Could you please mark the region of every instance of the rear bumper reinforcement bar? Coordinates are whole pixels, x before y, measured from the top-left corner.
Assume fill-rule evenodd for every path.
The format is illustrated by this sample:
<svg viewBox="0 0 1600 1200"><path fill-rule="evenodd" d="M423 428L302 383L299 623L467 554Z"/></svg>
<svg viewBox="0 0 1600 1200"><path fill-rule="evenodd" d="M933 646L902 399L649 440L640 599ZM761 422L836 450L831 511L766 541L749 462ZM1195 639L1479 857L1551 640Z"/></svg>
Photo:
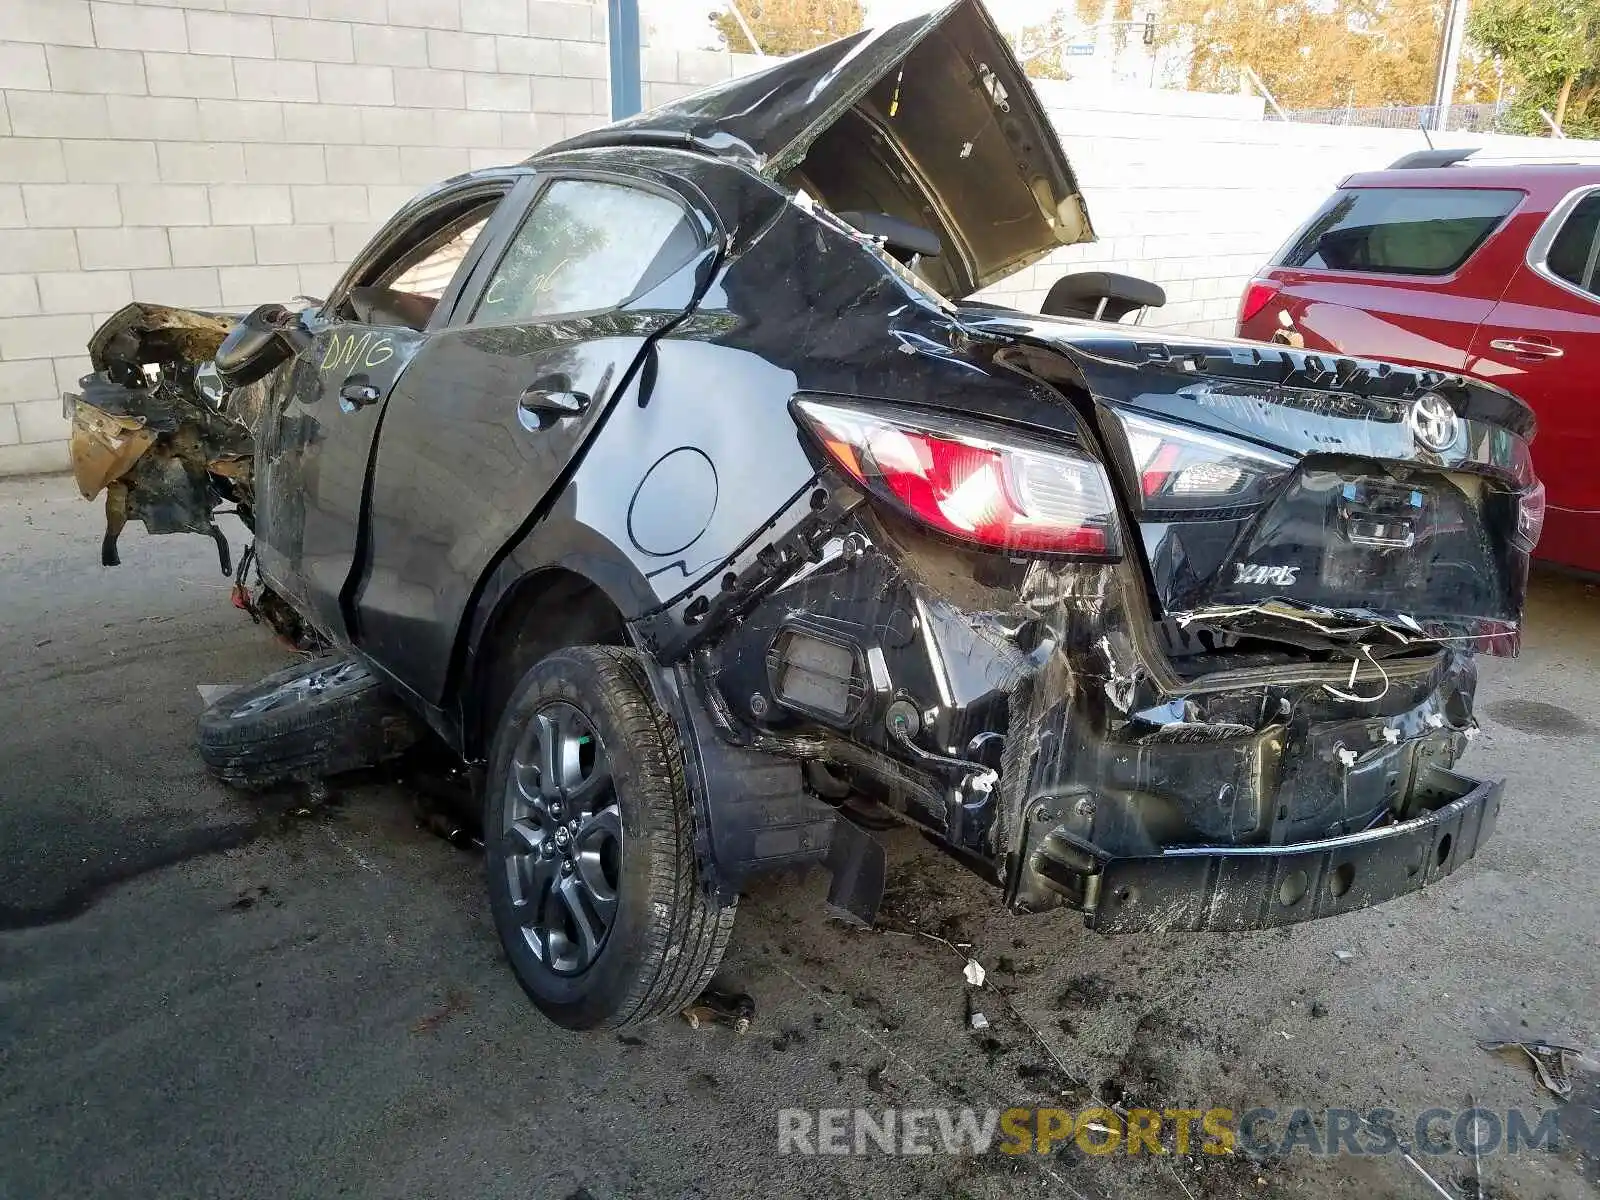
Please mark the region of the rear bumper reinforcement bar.
<svg viewBox="0 0 1600 1200"><path fill-rule="evenodd" d="M1438 806L1406 821L1337 837L1284 845L1173 847L1155 855L1105 859L1071 885L1090 927L1105 933L1180 931L1233 931L1274 927L1327 917L1377 904L1431 885L1473 857L1492 831L1501 805L1503 780L1483 782L1433 766L1425 790ZM1035 849L1030 866L1042 877L1060 876L1059 866L1052 870L1052 836L1047 835Z"/></svg>

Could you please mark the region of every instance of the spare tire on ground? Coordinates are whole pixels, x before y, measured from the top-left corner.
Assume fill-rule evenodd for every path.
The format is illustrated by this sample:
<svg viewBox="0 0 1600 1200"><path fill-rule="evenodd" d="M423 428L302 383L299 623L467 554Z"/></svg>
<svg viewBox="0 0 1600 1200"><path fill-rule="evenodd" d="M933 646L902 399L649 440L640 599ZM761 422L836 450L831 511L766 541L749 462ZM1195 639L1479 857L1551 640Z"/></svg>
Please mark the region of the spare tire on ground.
<svg viewBox="0 0 1600 1200"><path fill-rule="evenodd" d="M376 764L399 755L417 741L421 729L389 688L356 658L322 657L299 663L221 697L202 713L198 722L198 744L202 760L219 779L236 787L262 789L287 783L309 781Z"/></svg>

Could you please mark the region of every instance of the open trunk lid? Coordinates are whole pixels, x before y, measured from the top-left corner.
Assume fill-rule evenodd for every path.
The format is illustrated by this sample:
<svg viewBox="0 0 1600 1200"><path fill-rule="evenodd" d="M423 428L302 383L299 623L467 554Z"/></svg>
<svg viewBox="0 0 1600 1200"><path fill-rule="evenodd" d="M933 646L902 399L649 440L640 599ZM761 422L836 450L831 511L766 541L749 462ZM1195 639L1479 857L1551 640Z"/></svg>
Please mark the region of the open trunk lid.
<svg viewBox="0 0 1600 1200"><path fill-rule="evenodd" d="M1524 404L1498 388L1438 372L1231 340L1204 340L974 309L964 315L968 329L1059 352L1071 364L1067 376L1088 391L1119 492L1139 530L1157 614L1182 629L1212 629L1317 647L1356 642L1390 646L1451 639L1503 654L1516 649L1529 559L1542 517L1542 495L1527 452L1534 419Z"/></svg>
<svg viewBox="0 0 1600 1200"><path fill-rule="evenodd" d="M859 33L548 148L547 154L578 148L646 144L683 146L736 161L789 188L806 187L817 174L823 201L833 210L905 208L890 214L923 226L940 237L943 253L924 265L926 278L946 296L964 297L1058 248L1094 237L1075 177L1044 110L1002 35L978 0L957 0L933 12ZM819 156L805 162L814 145Z"/></svg>

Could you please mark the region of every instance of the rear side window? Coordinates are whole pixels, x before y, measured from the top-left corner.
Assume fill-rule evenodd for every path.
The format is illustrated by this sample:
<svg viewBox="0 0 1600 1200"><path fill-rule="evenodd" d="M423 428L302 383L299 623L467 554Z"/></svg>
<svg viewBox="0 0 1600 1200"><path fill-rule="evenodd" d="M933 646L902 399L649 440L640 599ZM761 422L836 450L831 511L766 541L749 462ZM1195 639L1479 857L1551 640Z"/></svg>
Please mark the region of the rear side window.
<svg viewBox="0 0 1600 1200"><path fill-rule="evenodd" d="M1338 191L1282 253L1276 265L1340 271L1365 271L1420 275L1444 275L1459 268L1517 205L1524 193L1509 189L1369 188Z"/></svg>
<svg viewBox="0 0 1600 1200"><path fill-rule="evenodd" d="M490 280L472 322L523 322L558 315L617 308L688 262L699 249L699 239L680 205L659 195L623 185L587 180L556 180L538 198Z"/></svg>
<svg viewBox="0 0 1600 1200"><path fill-rule="evenodd" d="M1586 196L1573 208L1550 245L1544 262L1549 271L1591 294L1600 293L1600 245L1600 192L1593 192Z"/></svg>

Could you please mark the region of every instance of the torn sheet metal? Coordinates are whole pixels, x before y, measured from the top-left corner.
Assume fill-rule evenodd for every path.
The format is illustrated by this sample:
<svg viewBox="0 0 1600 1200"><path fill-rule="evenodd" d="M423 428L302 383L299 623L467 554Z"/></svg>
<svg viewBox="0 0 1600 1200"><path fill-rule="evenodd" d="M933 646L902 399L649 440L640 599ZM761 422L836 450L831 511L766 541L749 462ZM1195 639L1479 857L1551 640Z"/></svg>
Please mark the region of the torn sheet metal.
<svg viewBox="0 0 1600 1200"><path fill-rule="evenodd" d="M204 393L199 374L234 323L233 317L156 305L131 304L103 323L88 345L96 372L81 381L81 394L71 398L73 424L69 447L75 479L86 499L106 491L106 533L102 543L102 565L118 564L117 538L128 519L140 521L151 534L186 532L209 536L216 545L223 574L231 573L230 550L212 514L226 499L240 502L240 512L248 521L253 471L253 440L247 427Z"/></svg>

